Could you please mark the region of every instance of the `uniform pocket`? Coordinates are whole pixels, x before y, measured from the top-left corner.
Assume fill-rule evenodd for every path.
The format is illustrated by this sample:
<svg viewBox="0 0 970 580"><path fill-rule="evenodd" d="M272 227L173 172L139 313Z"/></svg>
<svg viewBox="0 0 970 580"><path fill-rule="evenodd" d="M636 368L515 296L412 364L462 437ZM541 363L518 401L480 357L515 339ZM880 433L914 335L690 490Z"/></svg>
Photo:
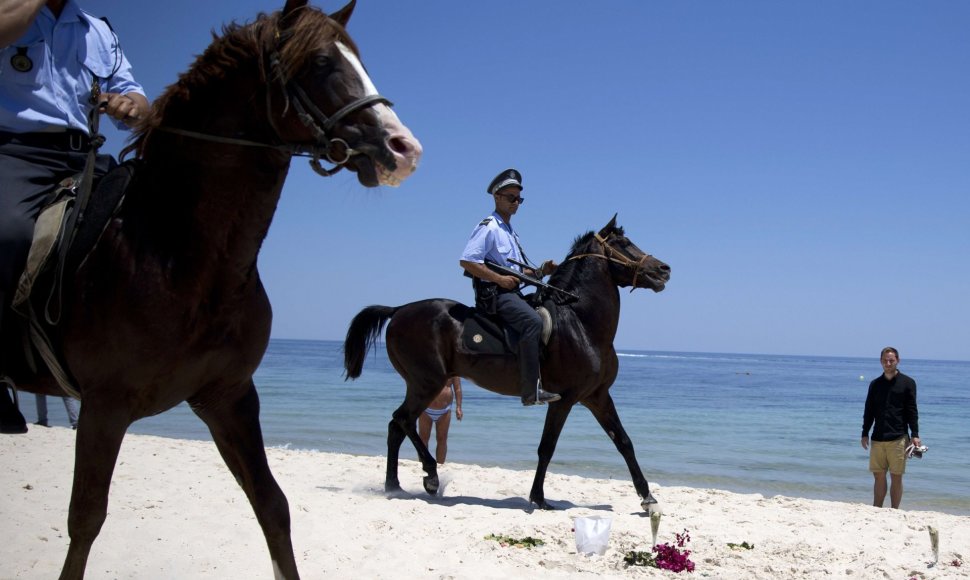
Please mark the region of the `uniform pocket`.
<svg viewBox="0 0 970 580"><path fill-rule="evenodd" d="M46 44L41 41L25 46L8 46L0 52L0 75L8 82L22 86L40 86L45 85L48 78L47 70L48 56Z"/></svg>
<svg viewBox="0 0 970 580"><path fill-rule="evenodd" d="M96 34L88 34L86 38L85 51L79 51L78 55L82 66L89 72L100 79L105 79L111 77L114 72L117 60L121 59L120 52L116 44L116 41L112 40L110 46L105 46Z"/></svg>

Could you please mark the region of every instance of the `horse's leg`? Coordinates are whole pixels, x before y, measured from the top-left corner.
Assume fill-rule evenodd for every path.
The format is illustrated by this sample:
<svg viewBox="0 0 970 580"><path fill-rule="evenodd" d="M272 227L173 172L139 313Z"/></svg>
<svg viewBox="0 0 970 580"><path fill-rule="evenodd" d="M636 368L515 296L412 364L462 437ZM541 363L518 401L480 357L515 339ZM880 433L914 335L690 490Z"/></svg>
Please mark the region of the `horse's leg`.
<svg viewBox="0 0 970 580"><path fill-rule="evenodd" d="M236 399L225 400L192 398L189 402L193 410L207 425L224 461L250 501L267 543L277 579L299 579L291 541L289 512L287 499L274 478L268 466L259 420L259 399L252 380L242 386L242 394Z"/></svg>
<svg viewBox="0 0 970 580"><path fill-rule="evenodd" d="M641 500L641 507L648 512L658 503L650 492L648 483L642 472L636 458L633 445L622 425L611 396L606 391L604 395L593 400L583 402L590 410L597 421L614 443L616 447L623 457L631 474L635 488Z"/></svg>
<svg viewBox="0 0 970 580"><path fill-rule="evenodd" d="M69 547L60 576L62 580L74 580L83 578L91 547L99 533L106 517L110 483L121 445L130 420L130 414L115 401L103 402L95 397L88 397L80 412L75 448L75 460L73 484L68 517Z"/></svg>
<svg viewBox="0 0 970 580"><path fill-rule="evenodd" d="M549 405L538 450L538 464L529 498L531 502L537 505L540 509L550 510L556 509L545 501L544 492L544 481L547 469L553 455L564 424L573 406L562 402L557 402Z"/></svg>
<svg viewBox="0 0 970 580"><path fill-rule="evenodd" d="M427 475L423 479L424 488L427 493L433 496L437 494L439 483L436 460L421 439L416 427L417 416L423 409L415 411L416 404L407 400L395 411L389 424L388 447L388 461L385 491L396 491L401 489L397 477L397 466L400 447L405 437L411 440L417 452L423 468Z"/></svg>
<svg viewBox="0 0 970 580"><path fill-rule="evenodd" d="M417 430L417 418L426 406L415 410L413 402L410 408L406 408L403 424L403 428L406 435L411 441L417 452L426 475L423 479L423 485L425 490L429 495L433 496L437 495L440 483L437 472L437 462L421 438ZM405 405L409 404L406 400Z"/></svg>
<svg viewBox="0 0 970 580"><path fill-rule="evenodd" d="M398 464L400 448L405 438L405 432L398 418L403 412L404 406L403 403L393 414L391 420L388 425L388 436L387 441L388 447L385 486L385 492L397 492L401 490L398 475Z"/></svg>

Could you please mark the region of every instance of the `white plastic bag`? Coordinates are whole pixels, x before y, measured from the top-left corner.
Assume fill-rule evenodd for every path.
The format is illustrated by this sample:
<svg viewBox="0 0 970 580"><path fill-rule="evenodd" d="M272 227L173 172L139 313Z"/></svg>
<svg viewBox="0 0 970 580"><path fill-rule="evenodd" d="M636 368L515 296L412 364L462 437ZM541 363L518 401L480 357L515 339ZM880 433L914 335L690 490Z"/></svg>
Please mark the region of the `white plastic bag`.
<svg viewBox="0 0 970 580"><path fill-rule="evenodd" d="M607 517L579 517L574 519L574 524L577 552L588 555L591 554L603 555L608 547L612 519Z"/></svg>

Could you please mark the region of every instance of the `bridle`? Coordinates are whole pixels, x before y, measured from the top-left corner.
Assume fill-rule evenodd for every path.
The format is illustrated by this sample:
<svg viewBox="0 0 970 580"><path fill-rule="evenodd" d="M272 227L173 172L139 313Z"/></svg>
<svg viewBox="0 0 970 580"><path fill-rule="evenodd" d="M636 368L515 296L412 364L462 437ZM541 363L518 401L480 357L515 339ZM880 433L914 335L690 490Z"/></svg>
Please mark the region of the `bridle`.
<svg viewBox="0 0 970 580"><path fill-rule="evenodd" d="M343 139L331 136L332 131L338 122L348 115L377 104L394 105L390 100L378 94L365 95L344 106L329 117L316 106L297 82L288 80L284 76L277 47L269 56L272 77L277 81L286 98L285 111L291 101L301 123L309 129L313 135L315 143L296 145L294 155L312 156L310 164L314 171L323 176L330 176L339 171L351 157L359 152L353 148ZM267 116L278 136L280 132L272 118L271 91L267 91ZM329 170L323 168L319 162L322 155L335 167ZM339 145L338 149L343 150L343 155L335 154L333 145Z"/></svg>
<svg viewBox="0 0 970 580"><path fill-rule="evenodd" d="M615 232L610 232L605 238L594 232L595 239L604 249L605 254L590 253L579 254L568 258L567 261L588 257L593 257L610 261L629 268L633 269L633 279L630 293L637 288L636 283L639 272L643 265L651 256L646 253L640 260L635 260L617 249L608 244L609 239L614 236Z"/></svg>
<svg viewBox="0 0 970 580"><path fill-rule="evenodd" d="M340 171L353 155L361 153L354 149L343 139L332 136L332 131L339 122L349 115L377 104L394 105L390 100L378 94L365 95L344 106L329 117L317 107L298 83L285 77L280 61L279 50L281 35L277 30L275 37L277 44L269 54L270 76L277 82L285 97L284 115L291 102L298 118L311 132L314 139L314 143L288 143L280 137L280 131L273 117L272 90L266 90L266 114L270 124L282 144L270 144L243 139L225 137L177 128L160 126L155 129L160 131L207 141L233 145L268 148L284 152L292 156L311 157L310 166L319 175L329 177ZM335 166L326 170L321 164L322 157Z"/></svg>

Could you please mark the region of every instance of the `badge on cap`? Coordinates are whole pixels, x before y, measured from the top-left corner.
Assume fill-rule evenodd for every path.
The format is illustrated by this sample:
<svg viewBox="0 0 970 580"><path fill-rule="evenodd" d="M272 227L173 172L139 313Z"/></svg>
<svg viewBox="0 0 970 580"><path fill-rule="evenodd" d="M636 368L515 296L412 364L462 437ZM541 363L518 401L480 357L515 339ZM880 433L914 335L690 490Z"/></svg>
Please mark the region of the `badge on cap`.
<svg viewBox="0 0 970 580"><path fill-rule="evenodd" d="M27 47L17 47L17 53L11 57L10 62L12 68L18 72L25 73L33 69L33 62L27 55Z"/></svg>

